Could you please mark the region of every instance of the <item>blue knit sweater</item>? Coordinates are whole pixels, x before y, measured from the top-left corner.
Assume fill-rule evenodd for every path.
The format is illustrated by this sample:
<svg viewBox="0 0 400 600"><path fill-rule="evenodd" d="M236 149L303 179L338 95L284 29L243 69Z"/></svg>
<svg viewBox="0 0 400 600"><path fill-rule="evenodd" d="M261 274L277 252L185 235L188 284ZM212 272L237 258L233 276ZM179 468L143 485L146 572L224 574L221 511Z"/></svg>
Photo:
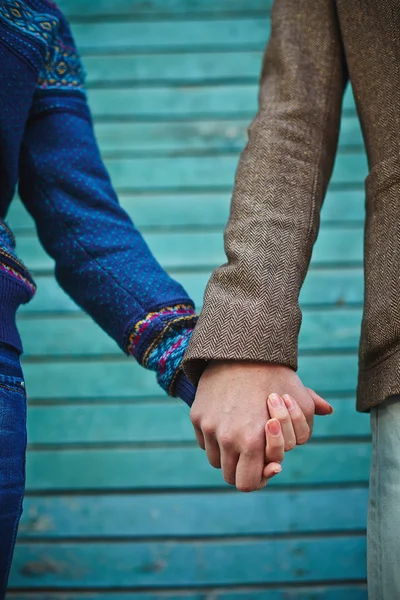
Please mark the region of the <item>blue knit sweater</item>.
<svg viewBox="0 0 400 600"><path fill-rule="evenodd" d="M119 204L98 150L84 90L83 70L66 20L58 8L48 0L0 0L0 229L0 300L1 306L0 341L11 345L21 351L21 344L15 323L15 313L20 304L29 301L35 289L31 275L15 255L13 236L3 221L14 194L18 178L20 197L35 221L40 239L45 249L55 259L57 280L63 288L119 345L126 353L131 354L143 365L156 371L159 383L170 395L179 395L190 405L195 391L183 374L180 363L196 320L193 303L179 284L168 276L153 257L143 239Z"/></svg>

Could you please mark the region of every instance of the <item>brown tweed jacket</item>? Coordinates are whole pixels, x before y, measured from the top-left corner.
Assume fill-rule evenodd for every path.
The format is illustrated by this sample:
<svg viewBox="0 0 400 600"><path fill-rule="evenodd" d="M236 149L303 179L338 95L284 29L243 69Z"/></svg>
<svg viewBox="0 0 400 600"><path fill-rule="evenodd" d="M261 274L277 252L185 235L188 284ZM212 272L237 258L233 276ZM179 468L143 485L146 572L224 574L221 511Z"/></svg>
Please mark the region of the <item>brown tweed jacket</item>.
<svg viewBox="0 0 400 600"><path fill-rule="evenodd" d="M365 302L360 351L358 409L367 410L390 395L400 393L400 6L400 0L276 0L272 16L272 31L265 55L260 84L259 111L249 130L249 141L241 156L237 172L229 222L225 234L226 264L215 270L207 287L204 306L185 359L184 367L191 380L197 382L207 361L215 359L261 361L285 364L297 369L297 344L301 318L298 299L318 230L320 209L332 171L337 145L343 93L349 77L352 84L363 131L370 171L366 182L367 216L365 239Z"/></svg>

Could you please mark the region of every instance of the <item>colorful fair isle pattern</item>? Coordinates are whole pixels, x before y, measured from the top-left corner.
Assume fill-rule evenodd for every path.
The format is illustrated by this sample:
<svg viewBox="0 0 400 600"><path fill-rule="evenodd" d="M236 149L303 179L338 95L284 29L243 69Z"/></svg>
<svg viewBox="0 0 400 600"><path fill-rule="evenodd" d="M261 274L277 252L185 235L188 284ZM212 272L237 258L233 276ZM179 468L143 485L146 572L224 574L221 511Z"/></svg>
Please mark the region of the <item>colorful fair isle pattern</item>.
<svg viewBox="0 0 400 600"><path fill-rule="evenodd" d="M169 395L174 395L174 384L179 373L182 360L190 339L197 317L192 306L183 304L172 307L167 307L156 312L149 313L144 320L138 322L129 338L128 353L135 356L135 350L139 342L148 332L154 322L161 319L165 322L161 332L153 339L140 362L144 367L156 372L158 383Z"/></svg>
<svg viewBox="0 0 400 600"><path fill-rule="evenodd" d="M15 247L15 240L14 236L12 232L9 228L4 221L0 220L0 248L3 248L7 252L13 254Z"/></svg>
<svg viewBox="0 0 400 600"><path fill-rule="evenodd" d="M45 61L38 80L38 89L83 90L85 76L78 52L74 46L68 25L60 13L60 17L50 13L38 11L30 7L28 3L20 0L0 0L0 20L10 27L16 29L27 37L33 38L45 44ZM51 2L47 2L49 8L58 11L56 5ZM63 36L62 29L66 30ZM44 8L46 3L42 2ZM61 18L63 22L61 27Z"/></svg>
<svg viewBox="0 0 400 600"><path fill-rule="evenodd" d="M158 346L153 347L152 351L149 355L145 367L157 373L157 380L160 386L171 396L175 395L174 390L176 379L181 369L181 364L193 331L193 327L176 331L172 330L167 333Z"/></svg>
<svg viewBox="0 0 400 600"><path fill-rule="evenodd" d="M0 254L0 272L6 273L11 276L17 281L21 284L24 285L28 292L31 297L35 294L36 286L19 272L9 266L3 262L1 262L1 252Z"/></svg>
<svg viewBox="0 0 400 600"><path fill-rule="evenodd" d="M25 267L14 254L15 240L13 234L4 221L0 220L0 273L6 273L25 287L32 298L36 290L36 287L28 272Z"/></svg>

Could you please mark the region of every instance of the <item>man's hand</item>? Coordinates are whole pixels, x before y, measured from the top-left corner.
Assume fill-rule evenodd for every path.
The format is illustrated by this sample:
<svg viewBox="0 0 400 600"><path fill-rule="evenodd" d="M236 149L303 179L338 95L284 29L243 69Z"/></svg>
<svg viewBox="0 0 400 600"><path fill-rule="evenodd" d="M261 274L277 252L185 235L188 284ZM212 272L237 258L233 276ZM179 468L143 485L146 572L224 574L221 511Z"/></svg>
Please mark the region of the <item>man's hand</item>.
<svg viewBox="0 0 400 600"><path fill-rule="evenodd" d="M304 387L299 378L293 370L281 365L230 361L228 362L213 362L206 369L200 380L195 400L191 410L191 418L199 445L206 450L210 464L216 468L222 468L224 479L242 491L252 491L262 488L275 469L275 463L279 463L283 458L282 445L284 450L290 450L297 444L304 444L311 436L314 414L329 414L333 411L329 404L312 391ZM267 421L272 418L272 423L278 422L281 429L279 436L280 442L275 439L275 448L273 434ZM272 456L268 454L273 447ZM280 461L275 457L282 455ZM266 463L273 461L271 466Z"/></svg>

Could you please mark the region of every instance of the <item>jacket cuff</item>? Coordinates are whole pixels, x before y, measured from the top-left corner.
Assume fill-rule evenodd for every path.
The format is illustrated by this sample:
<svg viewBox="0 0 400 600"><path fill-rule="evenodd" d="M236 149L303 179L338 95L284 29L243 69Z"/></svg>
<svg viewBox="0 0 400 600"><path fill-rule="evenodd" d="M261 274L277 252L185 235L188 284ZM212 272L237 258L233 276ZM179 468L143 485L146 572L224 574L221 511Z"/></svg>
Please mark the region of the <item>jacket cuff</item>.
<svg viewBox="0 0 400 600"><path fill-rule="evenodd" d="M301 314L298 307L294 307L289 320L281 318L275 312L273 317L268 317L268 311L263 303L259 300L250 298L245 300L227 298L223 300L212 301L205 305L192 336L182 364L185 374L196 387L200 378L209 361L244 361L281 364L297 370L298 364L298 336L301 320Z"/></svg>

